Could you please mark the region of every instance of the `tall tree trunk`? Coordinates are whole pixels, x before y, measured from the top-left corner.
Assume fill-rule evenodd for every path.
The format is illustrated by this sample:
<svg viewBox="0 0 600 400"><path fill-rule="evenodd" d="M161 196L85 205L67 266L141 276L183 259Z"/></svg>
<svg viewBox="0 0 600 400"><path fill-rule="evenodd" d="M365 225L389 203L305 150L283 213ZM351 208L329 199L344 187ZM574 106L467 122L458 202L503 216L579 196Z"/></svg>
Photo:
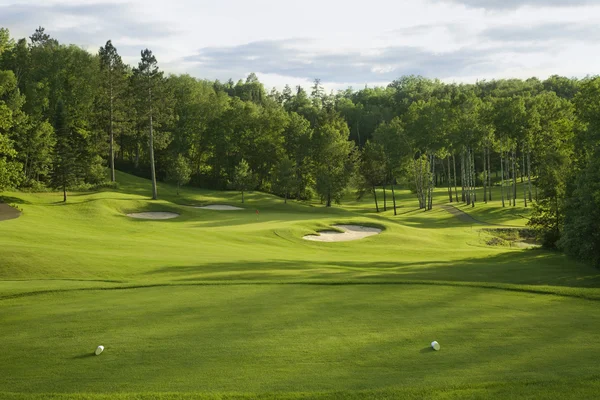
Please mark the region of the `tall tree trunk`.
<svg viewBox="0 0 600 400"><path fill-rule="evenodd" d="M63 190L63 202L67 203L67 199L66 182L66 173L63 167L63 178L62 182Z"/></svg>
<svg viewBox="0 0 600 400"><path fill-rule="evenodd" d="M242 197L242 202L243 204L245 200L244 197L244 190L241 191Z"/></svg>
<svg viewBox="0 0 600 400"><path fill-rule="evenodd" d="M477 195L476 191L477 185L477 178L475 160L475 153L471 148L471 158L472 178L472 195L473 193L472 202L472 206L474 207L477 200Z"/></svg>
<svg viewBox="0 0 600 400"><path fill-rule="evenodd" d="M465 163L465 188L466 204L469 205L471 204L471 178L470 155L470 149L467 148L466 153L467 154L462 156L464 159L466 155Z"/></svg>
<svg viewBox="0 0 600 400"><path fill-rule="evenodd" d="M455 198L457 203L459 202L458 194L457 179L456 165L455 156L453 152L452 157L453 161L454 179L455 194Z"/></svg>
<svg viewBox="0 0 600 400"><path fill-rule="evenodd" d="M506 177L509 184L509 186L506 190L507 194L507 198L509 206L513 204L511 203L512 199L512 181L510 173L510 150L506 152L506 169L507 177Z"/></svg>
<svg viewBox="0 0 600 400"><path fill-rule="evenodd" d="M467 156L466 164L467 180L466 178L467 184L467 205L471 205L472 203L472 178L471 171L472 173L471 164L471 158L470 153L471 151L469 147L467 150L466 158Z"/></svg>
<svg viewBox="0 0 600 400"><path fill-rule="evenodd" d="M483 193L484 197L483 201L487 204L487 172L488 170L486 164L486 157L487 147L483 147L483 173L482 177L483 183Z"/></svg>
<svg viewBox="0 0 600 400"><path fill-rule="evenodd" d="M418 163L419 171L417 180L418 190L419 203L420 209L424 209L426 206L425 201L425 197L424 176L423 171L424 167L422 158L419 158Z"/></svg>
<svg viewBox="0 0 600 400"><path fill-rule="evenodd" d="M432 211L433 204L433 200L432 198L435 185L435 181L434 179L436 175L435 170L435 154L431 155L431 167L432 171L430 184L429 191L429 202L428 209Z"/></svg>
<svg viewBox="0 0 600 400"><path fill-rule="evenodd" d="M513 155L512 159L513 169L513 207L516 206L517 192L517 180L516 159L516 145L513 149Z"/></svg>
<svg viewBox="0 0 600 400"><path fill-rule="evenodd" d="M491 176L491 172L490 153L490 149L488 145L487 150L487 156L488 172L487 174L488 178L489 198L490 203L492 200L492 193Z"/></svg>
<svg viewBox="0 0 600 400"><path fill-rule="evenodd" d="M140 145L139 141L136 140L136 145L135 154L134 165L136 169L139 168L140 150Z"/></svg>
<svg viewBox="0 0 600 400"><path fill-rule="evenodd" d="M466 202L467 200L465 190L466 192L466 186L465 161L465 152L464 147L461 153L461 190L462 202Z"/></svg>
<svg viewBox="0 0 600 400"><path fill-rule="evenodd" d="M450 159L450 155L448 155L447 158L447 169L448 167L447 174L447 185L449 198L449 202L452 203L453 201L452 187L451 176ZM442 166L444 165L442 160Z"/></svg>
<svg viewBox="0 0 600 400"><path fill-rule="evenodd" d="M532 199L531 180L531 171L530 152L529 146L528 144L527 159L527 168L528 184L529 200L530 202L534 201Z"/></svg>
<svg viewBox="0 0 600 400"><path fill-rule="evenodd" d="M373 191L374 199L376 207L376 212L379 213L378 200L377 201L376 188L374 184L372 189Z"/></svg>
<svg viewBox="0 0 600 400"><path fill-rule="evenodd" d="M419 208L423 208L421 206L421 199L419 189L419 179L417 169L417 160L413 158L413 173L415 188L417 196L419 203Z"/></svg>
<svg viewBox="0 0 600 400"><path fill-rule="evenodd" d="M501 189L502 207L505 207L504 185L504 155L503 151L500 151L500 155L501 173L500 187Z"/></svg>
<svg viewBox="0 0 600 400"><path fill-rule="evenodd" d="M150 121L149 144L149 148L151 168L152 190L152 199L156 201L158 196L157 193L157 187L155 169L154 151L153 140L153 126L152 103L152 92L149 88L150 110Z"/></svg>
<svg viewBox="0 0 600 400"><path fill-rule="evenodd" d="M393 175L391 177L391 186L392 196L394 212L395 217L397 215L397 211L396 202L394 185L395 183L395 179Z"/></svg>
<svg viewBox="0 0 600 400"><path fill-rule="evenodd" d="M120 144L119 158L122 163L124 159L124 143L123 145L124 136L122 132L121 130L119 138Z"/></svg>
<svg viewBox="0 0 600 400"><path fill-rule="evenodd" d="M115 171L115 165L114 144L114 140L113 119L114 121L113 112L113 89L112 79L111 77L110 88L110 158L111 178L111 182L116 182Z"/></svg>
<svg viewBox="0 0 600 400"><path fill-rule="evenodd" d="M521 175L523 185L524 203L524 207L526 208L528 207L527 200L527 186L524 182L525 173L526 169L525 164L525 146L523 146L522 157L523 164L522 167L522 177Z"/></svg>
<svg viewBox="0 0 600 400"><path fill-rule="evenodd" d="M384 204L383 210L386 211L387 211L387 202L386 189L386 185L384 182L383 186L383 190Z"/></svg>
<svg viewBox="0 0 600 400"><path fill-rule="evenodd" d="M327 196L327 200L326 207L331 207L331 193L329 189Z"/></svg>

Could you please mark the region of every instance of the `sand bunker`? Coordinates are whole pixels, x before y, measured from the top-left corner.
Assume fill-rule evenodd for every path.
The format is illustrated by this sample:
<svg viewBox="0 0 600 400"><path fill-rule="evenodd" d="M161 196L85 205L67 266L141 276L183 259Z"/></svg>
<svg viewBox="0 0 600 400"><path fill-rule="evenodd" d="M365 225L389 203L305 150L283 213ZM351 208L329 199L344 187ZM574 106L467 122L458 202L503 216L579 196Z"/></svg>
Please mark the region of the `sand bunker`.
<svg viewBox="0 0 600 400"><path fill-rule="evenodd" d="M17 218L21 215L20 211L8 205L9 204L0 203L0 221L8 220Z"/></svg>
<svg viewBox="0 0 600 400"><path fill-rule="evenodd" d="M243 208L227 205L210 205L206 206L198 207L193 207L195 208L212 210L225 211L230 211L243 210Z"/></svg>
<svg viewBox="0 0 600 400"><path fill-rule="evenodd" d="M139 219L162 220L171 219L179 217L179 214L171 212L143 212L139 213L131 213L126 216Z"/></svg>
<svg viewBox="0 0 600 400"><path fill-rule="evenodd" d="M345 231L342 233L334 231L323 231L319 232L319 235L307 235L302 238L306 240L325 242L338 242L358 240L375 235L380 234L383 230L376 228L354 225L334 225L334 227Z"/></svg>

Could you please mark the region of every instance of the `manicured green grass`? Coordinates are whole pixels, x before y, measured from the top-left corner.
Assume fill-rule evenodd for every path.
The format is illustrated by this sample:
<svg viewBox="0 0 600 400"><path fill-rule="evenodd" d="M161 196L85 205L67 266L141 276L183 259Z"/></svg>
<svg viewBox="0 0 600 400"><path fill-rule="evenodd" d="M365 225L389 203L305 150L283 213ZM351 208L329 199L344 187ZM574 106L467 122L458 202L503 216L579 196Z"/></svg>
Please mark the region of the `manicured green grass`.
<svg viewBox="0 0 600 400"><path fill-rule="evenodd" d="M343 206L328 209L316 203L288 202L259 192L247 194L246 210L229 212L195 209L185 205L222 204L241 205L239 193L187 189L178 197L170 186L159 185L160 201L148 201L149 182L119 173L120 190L72 194L65 205L58 194L5 193L6 198L24 210L21 218L0 222L0 398L20 399L195 398L330 398L439 398L593 398L600 388L600 346L596 345L600 328L600 271L551 252L487 246L485 226L466 224L438 207L429 212L418 211L411 192L398 189L398 216L390 210L375 214L369 197L357 202L350 194ZM383 234L354 242L324 243L304 241L301 237L337 223L353 223L382 227ZM505 208L479 202L474 210L458 206L479 220L497 224L523 226L524 207ZM180 218L163 221L134 220L125 213L150 210L180 212ZM447 203L447 194L439 188L435 204ZM90 355L100 343L107 348L100 357ZM427 345L437 339L443 348L435 353Z"/></svg>

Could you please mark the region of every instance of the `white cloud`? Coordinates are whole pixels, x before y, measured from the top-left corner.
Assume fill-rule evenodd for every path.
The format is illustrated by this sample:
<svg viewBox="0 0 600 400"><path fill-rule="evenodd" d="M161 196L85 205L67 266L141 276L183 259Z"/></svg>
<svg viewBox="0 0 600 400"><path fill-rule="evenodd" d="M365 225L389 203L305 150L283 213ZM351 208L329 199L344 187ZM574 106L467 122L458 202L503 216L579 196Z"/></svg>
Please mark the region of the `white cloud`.
<svg viewBox="0 0 600 400"><path fill-rule="evenodd" d="M161 67L170 72L191 74L200 78L236 81L255 71L266 86L282 88L285 84L309 86L313 78L321 78L328 89L381 85L403 74L420 74L445 80L468 81L506 77L547 76L551 74L582 76L600 71L600 46L595 39L598 35L596 28L600 23L600 1L596 0L395 0L307 0L300 2L273 0L172 0L168 2L161 0L0 0L0 26L8 27L16 37L29 36L38 25L44 26L48 33L62 42L79 44L88 49L97 49L110 38L128 63L136 64L141 49L148 47L155 53Z"/></svg>

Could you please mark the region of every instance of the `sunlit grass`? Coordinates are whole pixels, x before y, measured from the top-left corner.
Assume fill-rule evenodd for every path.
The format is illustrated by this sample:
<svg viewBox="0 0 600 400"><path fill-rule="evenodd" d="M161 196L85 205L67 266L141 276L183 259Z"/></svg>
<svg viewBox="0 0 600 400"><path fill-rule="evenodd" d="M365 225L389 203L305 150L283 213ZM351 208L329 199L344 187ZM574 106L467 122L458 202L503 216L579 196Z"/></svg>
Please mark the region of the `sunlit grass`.
<svg viewBox="0 0 600 400"><path fill-rule="evenodd" d="M445 189L437 188L433 211L419 211L415 197L407 190L397 189L398 216L391 209L391 191L387 191L388 211L376 214L370 197L357 201L350 192L341 206L326 208L315 202L284 202L281 198L257 192L247 194L243 206L240 193L184 189L179 197L171 186L159 184L160 201L149 201L149 182L124 174L118 174L120 190L70 194L67 205L57 193L4 193L4 197L24 210L21 218L0 222L0 341L0 398L104 398L103 394L117 398L394 398L502 398L517 397L542 398L559 393L561 398L590 398L597 390L599 347L594 345L599 328L600 272L553 252L488 246L485 225L464 223L438 206L449 203ZM496 199L488 204L478 201L474 208L452 203L483 223L524 226L528 210L521 205L503 208ZM323 243L305 241L301 237L338 223L361 224L383 228L382 234L355 242ZM165 221L134 220L125 214L140 211L172 211L181 217ZM202 210L188 206L229 203L246 209L233 212ZM426 347L434 339L443 345L437 354ZM89 356L99 343L107 348L100 357Z"/></svg>

